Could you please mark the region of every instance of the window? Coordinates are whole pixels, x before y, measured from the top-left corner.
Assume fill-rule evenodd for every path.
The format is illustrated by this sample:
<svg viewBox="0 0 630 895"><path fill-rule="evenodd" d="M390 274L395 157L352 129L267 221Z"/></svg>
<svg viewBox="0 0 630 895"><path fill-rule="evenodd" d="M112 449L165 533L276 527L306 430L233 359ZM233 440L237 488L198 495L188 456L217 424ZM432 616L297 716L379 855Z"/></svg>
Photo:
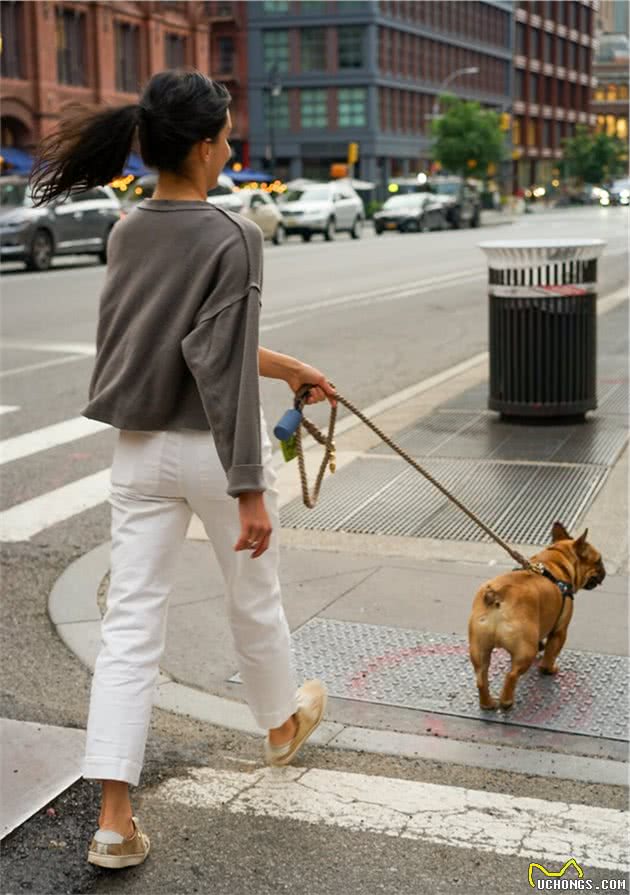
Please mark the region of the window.
<svg viewBox="0 0 630 895"><path fill-rule="evenodd" d="M522 140L521 127L521 119L514 116L512 126L512 143L515 145L520 145Z"/></svg>
<svg viewBox="0 0 630 895"><path fill-rule="evenodd" d="M340 27L338 30L338 64L340 69L362 68L364 64L364 27Z"/></svg>
<svg viewBox="0 0 630 895"><path fill-rule="evenodd" d="M538 58L540 51L540 32L537 30L532 28L530 31L530 39L529 54L530 58Z"/></svg>
<svg viewBox="0 0 630 895"><path fill-rule="evenodd" d="M527 122L527 146L536 146L536 125L534 120L529 119Z"/></svg>
<svg viewBox="0 0 630 895"><path fill-rule="evenodd" d="M185 66L186 62L186 38L182 35L171 33L165 33L165 58L167 68L181 68Z"/></svg>
<svg viewBox="0 0 630 895"><path fill-rule="evenodd" d="M515 70L514 95L515 99L524 100L524 74L523 70L517 69Z"/></svg>
<svg viewBox="0 0 630 895"><path fill-rule="evenodd" d="M300 94L301 124L303 128L322 128L326 127L328 123L327 106L327 90L323 89L303 89Z"/></svg>
<svg viewBox="0 0 630 895"><path fill-rule="evenodd" d="M558 39L557 44L557 65L560 66L566 67L567 59L567 44L566 40L562 39Z"/></svg>
<svg viewBox="0 0 630 895"><path fill-rule="evenodd" d="M538 75L530 72L529 79L529 103L538 103Z"/></svg>
<svg viewBox="0 0 630 895"><path fill-rule="evenodd" d="M24 45L23 30L24 2L2 2L2 31L3 43L0 55L0 73L2 77L15 78L24 78L23 60L21 50Z"/></svg>
<svg viewBox="0 0 630 895"><path fill-rule="evenodd" d="M57 71L57 78L59 83L71 85L86 85L86 69L84 56L85 36L85 14L76 10L58 7L56 15Z"/></svg>
<svg viewBox="0 0 630 895"><path fill-rule="evenodd" d="M264 0L263 5L263 12L270 14L288 13L289 9L289 5L288 0Z"/></svg>
<svg viewBox="0 0 630 895"><path fill-rule="evenodd" d="M325 4L324 0L302 0L299 4L300 12L313 14L322 13L325 11Z"/></svg>
<svg viewBox="0 0 630 895"><path fill-rule="evenodd" d="M123 22L116 22L115 26L116 48L116 87L118 91L133 93L137 92L139 87L139 30L138 26Z"/></svg>
<svg viewBox="0 0 630 895"><path fill-rule="evenodd" d="M606 99L609 101L616 101L618 97L617 94L617 86L614 84L608 84L606 90Z"/></svg>
<svg viewBox="0 0 630 895"><path fill-rule="evenodd" d="M628 100L629 96L629 89L627 84L619 84L618 87L618 100Z"/></svg>
<svg viewBox="0 0 630 895"><path fill-rule="evenodd" d="M73 202L79 202L99 200L101 201L106 200L111 200L111 198L107 192L101 188L96 188L75 193L72 193L71 198Z"/></svg>
<svg viewBox="0 0 630 895"><path fill-rule="evenodd" d="M367 123L367 89L359 87L357 88L339 88L337 92L338 108L338 127L365 127Z"/></svg>
<svg viewBox="0 0 630 895"><path fill-rule="evenodd" d="M286 30L271 30L263 32L263 52L264 66L266 71L270 71L274 69L280 73L285 73L289 71L289 32Z"/></svg>
<svg viewBox="0 0 630 895"><path fill-rule="evenodd" d="M392 127L392 111L390 90L386 88L382 88L380 92L381 96L381 119L384 130L391 131Z"/></svg>
<svg viewBox="0 0 630 895"><path fill-rule="evenodd" d="M547 76L544 80L544 86L545 92L544 101L546 105L553 105L553 78Z"/></svg>
<svg viewBox="0 0 630 895"><path fill-rule="evenodd" d="M285 131L290 129L289 99L287 92L283 91L279 96L271 97L269 90L264 90L264 104L265 118L267 125L271 124L278 131Z"/></svg>
<svg viewBox="0 0 630 895"><path fill-rule="evenodd" d="M525 27L522 23L517 23L516 28L516 51L517 55L525 55Z"/></svg>
<svg viewBox="0 0 630 895"><path fill-rule="evenodd" d="M577 45L573 42L569 42L568 46L569 48L568 68L572 69L576 69L577 65Z"/></svg>
<svg viewBox="0 0 630 895"><path fill-rule="evenodd" d="M601 85L595 89L594 96L595 101L605 101L605 90Z"/></svg>
<svg viewBox="0 0 630 895"><path fill-rule="evenodd" d="M322 71L326 69L326 32L324 28L303 28L301 32L300 57L301 61L301 70L305 72Z"/></svg>
<svg viewBox="0 0 630 895"><path fill-rule="evenodd" d="M392 37L393 33L391 29L387 28L382 29L382 37L384 45L384 63L386 72L393 72L393 42Z"/></svg>
<svg viewBox="0 0 630 895"><path fill-rule="evenodd" d="M543 120L543 147L551 148L551 122L548 120Z"/></svg>
<svg viewBox="0 0 630 895"><path fill-rule="evenodd" d="M552 60L552 35L545 33L543 37L543 43L544 61L549 64Z"/></svg>
<svg viewBox="0 0 630 895"><path fill-rule="evenodd" d="M233 72L234 68L234 41L232 37L220 37L218 41L218 70L220 74L229 74Z"/></svg>
<svg viewBox="0 0 630 895"><path fill-rule="evenodd" d="M555 121L555 144L556 148L561 148L563 137L563 123L559 121Z"/></svg>
<svg viewBox="0 0 630 895"><path fill-rule="evenodd" d="M628 137L628 119L621 117L617 119L616 126L616 135L620 140L626 141Z"/></svg>

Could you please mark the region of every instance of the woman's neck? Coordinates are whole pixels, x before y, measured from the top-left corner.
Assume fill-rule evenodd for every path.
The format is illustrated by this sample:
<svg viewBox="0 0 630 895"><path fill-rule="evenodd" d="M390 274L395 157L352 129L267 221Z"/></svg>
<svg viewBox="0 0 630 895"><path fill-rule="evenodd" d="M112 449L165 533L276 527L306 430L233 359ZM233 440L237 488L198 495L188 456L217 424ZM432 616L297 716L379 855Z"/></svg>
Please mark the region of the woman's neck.
<svg viewBox="0 0 630 895"><path fill-rule="evenodd" d="M206 201L207 195L207 190L204 181L202 184L201 179L192 179L184 178L165 172L159 174L157 185L152 197L154 200Z"/></svg>

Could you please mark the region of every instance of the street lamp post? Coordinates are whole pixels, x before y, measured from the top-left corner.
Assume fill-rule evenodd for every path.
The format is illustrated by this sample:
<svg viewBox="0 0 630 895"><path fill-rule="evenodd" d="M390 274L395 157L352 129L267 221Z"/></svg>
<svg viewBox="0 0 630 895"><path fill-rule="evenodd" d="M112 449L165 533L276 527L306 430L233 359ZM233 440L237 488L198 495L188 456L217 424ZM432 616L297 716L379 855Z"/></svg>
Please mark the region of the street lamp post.
<svg viewBox="0 0 630 895"><path fill-rule="evenodd" d="M440 98L445 88L458 77L464 75L473 75L479 73L479 67L466 67L453 71L440 85L439 91L434 99L431 117L435 119L439 116L439 112Z"/></svg>
<svg viewBox="0 0 630 895"><path fill-rule="evenodd" d="M270 177L273 177L275 165L275 99L281 95L282 87L278 80L277 69L275 65L270 74L270 78L268 87L270 99L269 108L269 134L270 138L269 151L269 157Z"/></svg>

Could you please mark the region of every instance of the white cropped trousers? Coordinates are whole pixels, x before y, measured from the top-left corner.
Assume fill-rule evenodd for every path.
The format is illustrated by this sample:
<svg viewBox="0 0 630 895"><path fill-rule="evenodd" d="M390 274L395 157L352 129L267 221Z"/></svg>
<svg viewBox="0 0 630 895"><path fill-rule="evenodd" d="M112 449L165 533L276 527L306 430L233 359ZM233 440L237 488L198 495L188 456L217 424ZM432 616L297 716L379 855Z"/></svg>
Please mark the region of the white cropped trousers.
<svg viewBox="0 0 630 895"><path fill-rule="evenodd" d="M102 623L102 644L93 675L83 774L85 778L123 780L137 786L141 772L152 707L165 640L167 609L176 564L193 511L202 520L225 579L227 612L246 698L259 726L266 729L280 726L297 710L296 685L290 642L290 634L282 603L278 576L279 544L278 493L275 489L276 475L271 465L271 445L263 416L262 421L263 458L266 484L265 503L273 528L269 549L260 557L252 560L250 551L233 551L240 534L238 500L226 495L227 480L210 433L198 431L120 432L114 454L111 481L112 532L111 577L106 610Z"/></svg>

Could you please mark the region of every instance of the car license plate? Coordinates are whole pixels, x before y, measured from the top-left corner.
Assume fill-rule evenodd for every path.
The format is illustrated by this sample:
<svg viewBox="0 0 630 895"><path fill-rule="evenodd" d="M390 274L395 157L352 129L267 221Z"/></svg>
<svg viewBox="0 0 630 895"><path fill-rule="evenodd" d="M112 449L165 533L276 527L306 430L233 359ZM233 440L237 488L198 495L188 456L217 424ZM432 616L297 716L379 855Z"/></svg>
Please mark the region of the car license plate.
<svg viewBox="0 0 630 895"><path fill-rule="evenodd" d="M397 224L393 222L391 222L386 224L386 228L392 230L398 229L397 228Z"/></svg>

